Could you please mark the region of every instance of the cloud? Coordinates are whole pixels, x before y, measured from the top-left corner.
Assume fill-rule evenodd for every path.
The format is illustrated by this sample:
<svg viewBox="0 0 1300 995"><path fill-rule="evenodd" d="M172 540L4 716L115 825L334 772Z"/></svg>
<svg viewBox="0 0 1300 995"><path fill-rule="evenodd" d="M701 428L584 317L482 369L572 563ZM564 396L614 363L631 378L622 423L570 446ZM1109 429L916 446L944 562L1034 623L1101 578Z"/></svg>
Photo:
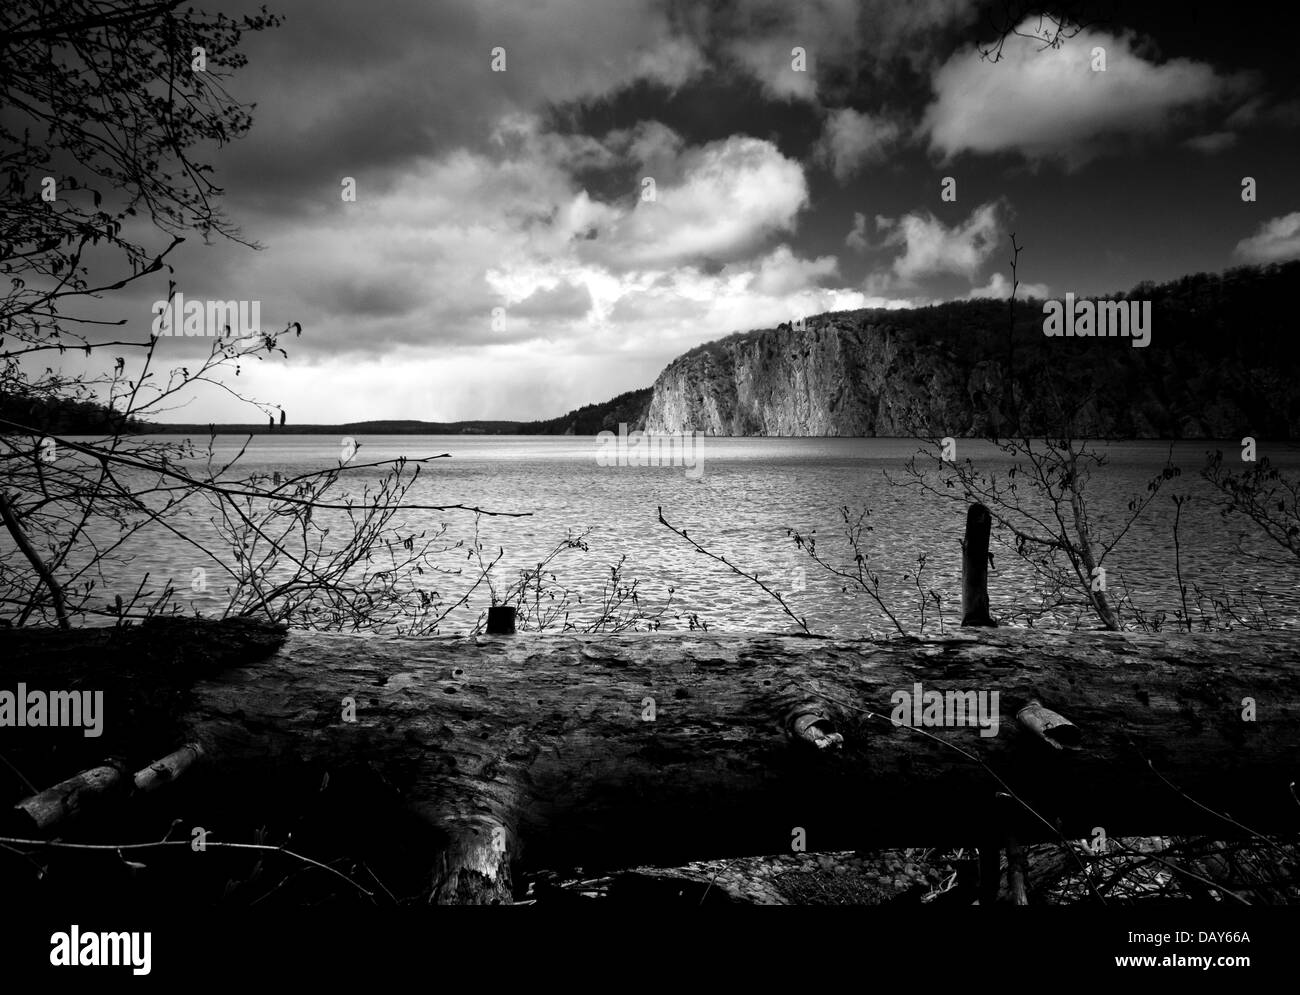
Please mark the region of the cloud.
<svg viewBox="0 0 1300 995"><path fill-rule="evenodd" d="M230 88L237 98L257 101L251 140L238 142L222 153L222 179L233 207L250 206L260 214L308 211L337 191L341 176L355 176L373 191L402 173L407 165L440 149L482 146L487 129L510 113L535 113L560 104L604 99L643 81L674 89L706 70L705 55L693 39L676 28L665 6L653 0L556 0L523 4L510 0L387 0L381 18L352 3L323 4L313 0L280 0L273 7L285 19L282 27L248 35L242 47L250 61L233 76ZM231 0L221 8L233 16L255 13L263 0ZM505 49L506 72L492 72L492 50Z"/></svg>
<svg viewBox="0 0 1300 995"><path fill-rule="evenodd" d="M488 151L461 149L411 163L404 174L379 190L360 185L357 203L338 202L308 217L263 218L258 233L269 249L257 255L231 246L185 247L191 261L176 278L186 296L259 299L267 326L297 320L309 331L294 345L299 356L378 354L405 346L444 351L565 336L576 345L609 331L609 317L621 298L655 285L726 296L752 285L755 302L811 290L838 271L834 256L802 260L787 246L768 249L773 236L793 231L809 197L802 166L765 141L741 136L693 147L659 122L645 122L598 139L545 132L534 119L512 113L495 122ZM602 201L581 187L572 174L581 162L618 166L658 164L655 202L641 201L635 181L623 197ZM130 310L144 321L159 290L151 287Z"/></svg>
<svg viewBox="0 0 1300 995"><path fill-rule="evenodd" d="M726 140L685 150L673 169L681 178L663 184L656 178L654 201L638 199L630 210L611 210L610 224L595 239L583 243L579 251L582 257L613 269L662 268L709 260L722 263L745 257L773 233L794 230L797 214L807 206L810 193L800 164L782 155L772 143L744 136L732 136Z"/></svg>
<svg viewBox="0 0 1300 995"><path fill-rule="evenodd" d="M1159 64L1144 58L1131 31L1116 35L1097 30L1084 30L1054 50L1030 38L1008 37L1000 63L983 60L974 46L957 51L933 76L934 100L927 109L918 133L928 136L931 148L947 159L964 151L985 154L1016 151L1032 162L1056 160L1072 171L1099 156L1122 150L1125 145L1167 132L1178 120L1190 118L1219 103L1240 98L1257 84L1252 76L1222 74L1206 63L1179 57ZM1106 71L1092 71L1092 52L1097 46L1106 49ZM1019 27L1030 32L1038 20L1030 17Z"/></svg>
<svg viewBox="0 0 1300 995"><path fill-rule="evenodd" d="M1268 263L1300 258L1300 212L1294 212L1284 216L1273 218L1261 224L1256 234L1238 242L1234 250L1234 255L1250 263Z"/></svg>
<svg viewBox="0 0 1300 995"><path fill-rule="evenodd" d="M967 299L988 298L1007 300L1010 296L1012 282L1000 272L994 272L988 284L983 287L972 288L967 295ZM1041 283L1029 283L1021 282L1017 288L1017 298L1022 300L1028 298L1048 299L1051 295L1049 286Z"/></svg>
<svg viewBox="0 0 1300 995"><path fill-rule="evenodd" d="M759 261L750 286L754 292L771 297L783 296L815 287L819 281L838 276L838 260L833 256L824 256L810 260L797 258L788 245L783 244Z"/></svg>
<svg viewBox="0 0 1300 995"><path fill-rule="evenodd" d="M720 54L723 59L734 63L758 81L768 99L814 102L817 98L818 74L851 60L858 31L859 12L857 4L851 0L806 0L798 4L787 4L772 0L740 0L732 6L714 11L712 29L724 40ZM803 70L794 69L794 48L803 49L805 56Z"/></svg>
<svg viewBox="0 0 1300 995"><path fill-rule="evenodd" d="M888 148L900 136L901 128L894 122L849 108L842 108L832 112L828 117L815 154L818 159L828 164L837 180L843 183L865 166L883 159Z"/></svg>
<svg viewBox="0 0 1300 995"><path fill-rule="evenodd" d="M945 42L945 38L974 24L979 16L980 5L969 0L912 0L904 4L896 0L867 0L861 4L863 15L860 23L868 68L878 80L896 71L895 60L901 59L913 72L920 72L930 64L934 54Z"/></svg>
<svg viewBox="0 0 1300 995"><path fill-rule="evenodd" d="M731 62L758 81L768 99L816 103L830 91L847 95L860 73L878 79L894 78L900 58L914 71L920 70L944 42L944 33L971 23L977 15L976 5L968 0L918 0L902 4L895 0L802 0L797 4L780 0L734 0L700 16L711 39L720 39L718 62ZM796 46L805 49L807 69L802 72L792 69L792 51Z"/></svg>
<svg viewBox="0 0 1300 995"><path fill-rule="evenodd" d="M896 220L877 217L877 226L886 232L885 246L903 246L905 252L892 263L893 275L905 286L914 285L919 278L941 274L958 274L972 281L1000 240L1002 233L998 202L990 202L976 208L965 222L949 227L931 213L911 213Z"/></svg>
<svg viewBox="0 0 1300 995"><path fill-rule="evenodd" d="M853 228L849 232L845 239L845 245L857 252L865 252L869 245L866 235L866 215L855 211Z"/></svg>
<svg viewBox="0 0 1300 995"><path fill-rule="evenodd" d="M804 258L788 238L809 198L802 166L768 142L743 136L692 146L659 122L648 121L598 137L549 132L534 117L510 112L485 129L492 138L481 151L458 148L410 162L401 176L376 189L362 182L357 203L335 202L306 216L260 218L264 254L192 245L177 287L189 297L261 298L264 326L300 320L305 333L289 343L290 359L245 365L238 385L250 394L284 406L297 421L378 418L399 412L415 418L539 417L646 384L672 358L704 339L820 311L910 304L838 286L839 266L834 254ZM626 193L601 197L586 189L575 174L589 166L631 176ZM214 395L204 397L177 417L225 420L241 417ZM202 341L165 339L166 360L186 361ZM636 182L648 163L658 181L656 202L641 202ZM142 331L159 288L150 286L133 308ZM324 407L317 388L322 376L339 385Z"/></svg>
<svg viewBox="0 0 1300 995"><path fill-rule="evenodd" d="M793 34L776 37L760 38L736 38L728 46L728 53L758 80L769 99L814 101L817 93L816 62L805 50L801 68L796 68L796 47L804 47L790 44L789 39Z"/></svg>
<svg viewBox="0 0 1300 995"><path fill-rule="evenodd" d="M657 40L654 46L638 52L632 63L631 78L655 81L676 90L707 67L702 54L688 39L680 37L665 37Z"/></svg>
<svg viewBox="0 0 1300 995"><path fill-rule="evenodd" d="M584 317L592 306L592 297L587 287L567 281L557 281L554 287L536 289L521 301L511 306L510 313L514 316L526 318L562 319L567 318L571 319Z"/></svg>
<svg viewBox="0 0 1300 995"><path fill-rule="evenodd" d="M1184 142L1185 146L1208 155L1223 151L1234 146L1237 141L1237 136L1234 132L1226 131L1220 131L1192 137Z"/></svg>
<svg viewBox="0 0 1300 995"><path fill-rule="evenodd" d="M400 276L370 273L363 277L355 273L339 273L320 293L318 299L322 310L330 313L350 316L360 320L404 317L412 313L424 299L415 283Z"/></svg>
<svg viewBox="0 0 1300 995"><path fill-rule="evenodd" d="M826 311L877 307L900 308L914 305L911 299L868 294L852 289L816 286L817 281L833 276L837 270L833 256L809 260L796 258L788 246L783 245L750 264L731 264L715 274L708 274L696 267L683 267L660 274L651 280L626 275L617 289L607 319L619 327L622 339L631 343L652 342L665 348L664 362L706 339L715 338L737 330L771 327L783 320Z"/></svg>
<svg viewBox="0 0 1300 995"><path fill-rule="evenodd" d="M1300 98L1272 104L1267 97L1260 95L1252 97L1235 110L1225 121L1225 125L1230 128L1246 128L1266 126L1281 128L1292 128L1300 126Z"/></svg>
<svg viewBox="0 0 1300 995"><path fill-rule="evenodd" d="M658 120L642 120L632 128L608 132L601 141L603 146L620 154L627 160L636 164L662 180L677 175L677 163L684 145L682 137Z"/></svg>

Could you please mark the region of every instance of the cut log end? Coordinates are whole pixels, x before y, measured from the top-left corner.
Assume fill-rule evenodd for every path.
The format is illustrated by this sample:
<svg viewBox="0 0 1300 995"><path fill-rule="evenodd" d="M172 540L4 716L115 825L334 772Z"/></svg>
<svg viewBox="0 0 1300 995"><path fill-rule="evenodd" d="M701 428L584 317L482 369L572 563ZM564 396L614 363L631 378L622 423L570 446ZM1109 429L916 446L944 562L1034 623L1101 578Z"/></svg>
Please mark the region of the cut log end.
<svg viewBox="0 0 1300 995"><path fill-rule="evenodd" d="M513 903L510 846L505 828L498 822L482 820L453 830L448 844L436 858L433 870L433 881L429 899L430 904L449 905L488 905Z"/></svg>
<svg viewBox="0 0 1300 995"><path fill-rule="evenodd" d="M196 743L190 743L144 768L134 775L134 787L137 792L146 793L173 782L204 755L203 747Z"/></svg>
<svg viewBox="0 0 1300 995"><path fill-rule="evenodd" d="M1032 701L1017 712L1017 721L1035 736L1053 748L1058 750L1079 748L1082 737L1081 731L1072 723L1059 714L1044 707L1037 701Z"/></svg>
<svg viewBox="0 0 1300 995"><path fill-rule="evenodd" d="M833 722L824 713L824 707L819 704L809 704L801 705L793 711L787 723L787 731L796 742L805 743L819 750L842 747L844 742L843 736L835 730Z"/></svg>

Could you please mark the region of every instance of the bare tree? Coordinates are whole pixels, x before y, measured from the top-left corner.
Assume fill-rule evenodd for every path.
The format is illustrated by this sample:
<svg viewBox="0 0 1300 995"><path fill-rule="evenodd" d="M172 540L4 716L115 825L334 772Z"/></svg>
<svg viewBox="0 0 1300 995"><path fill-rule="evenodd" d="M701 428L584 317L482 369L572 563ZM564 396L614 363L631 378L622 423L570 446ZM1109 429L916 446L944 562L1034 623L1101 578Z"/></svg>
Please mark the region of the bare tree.
<svg viewBox="0 0 1300 995"><path fill-rule="evenodd" d="M214 443L138 439L131 432L190 401L198 389L220 391L251 405L273 422L278 406L249 400L234 385L244 363L287 356L281 340L303 329L289 320L279 333L245 329L212 339L206 357L168 370L158 369L158 335L119 338L104 329L127 324L88 317L85 304L171 267L166 258L191 232L256 248L220 212L221 189L198 151L236 140L251 128L250 108L232 99L223 82L247 61L238 49L242 36L280 23L265 10L239 19L183 7L179 1L23 0L0 9L0 272L9 279L0 307L0 519L14 542L0 551L0 618L14 625L55 622L62 627L104 615L122 621L193 607L168 577L121 589L134 539L159 534L194 552L197 586L211 567L227 599L224 614L258 615L297 626L431 631L450 610L432 580L457 570L439 568L434 558L455 548L442 525L423 532L405 528L396 515L409 511L485 511L457 505L419 505L406 500L428 458L353 465L350 452L337 463L284 480L240 472L235 458L220 461ZM45 430L47 414L85 400L97 403L106 423L98 438L74 440ZM103 372L65 371L62 357L104 355ZM345 485L360 475L380 478L355 494Z"/></svg>

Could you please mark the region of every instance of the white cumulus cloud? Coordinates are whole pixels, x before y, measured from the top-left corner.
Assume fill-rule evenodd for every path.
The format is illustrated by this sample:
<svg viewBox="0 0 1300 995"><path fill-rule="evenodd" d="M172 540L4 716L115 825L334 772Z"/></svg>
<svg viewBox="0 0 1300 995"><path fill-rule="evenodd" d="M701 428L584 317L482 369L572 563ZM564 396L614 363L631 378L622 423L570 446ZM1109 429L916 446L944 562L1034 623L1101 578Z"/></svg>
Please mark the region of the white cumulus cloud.
<svg viewBox="0 0 1300 995"><path fill-rule="evenodd" d="M681 178L674 182L656 182L654 201L638 197L632 209L622 214L596 239L584 244L583 256L615 269L666 267L698 261L726 262L746 256L774 233L794 230L797 215L808 205L809 193L801 164L782 155L773 143L744 136L732 136L727 139L684 151L676 167Z"/></svg>
<svg viewBox="0 0 1300 995"><path fill-rule="evenodd" d="M1015 150L1031 161L1058 160L1071 170L1132 142L1168 131L1175 121L1220 102L1240 98L1255 85L1248 75L1223 74L1207 63L1181 58L1158 63L1144 57L1133 33L1083 30L1057 48L1046 48L1033 38L1008 37L1001 62L984 61L974 45L955 53L931 79L935 97L925 113L920 130L946 159L965 151L984 154ZM1106 70L1093 71L1093 53L1098 47L1105 50ZM1038 18L1029 18L1019 26L1021 31L1033 31Z"/></svg>
<svg viewBox="0 0 1300 995"><path fill-rule="evenodd" d="M816 287L818 281L838 276L838 261L833 255L822 256L815 259L802 259L796 256L788 245L783 244L760 260L750 286L753 291L768 296L779 296ZM746 264L749 269L753 264Z"/></svg>
<svg viewBox="0 0 1300 995"><path fill-rule="evenodd" d="M987 298L1006 300L1010 297L1011 285L1010 279L1000 272L994 272L986 286L971 289L967 295L968 299ZM1017 288L1017 299L1033 298L1046 299L1050 298L1050 289L1047 284L1021 282Z"/></svg>
<svg viewBox="0 0 1300 995"><path fill-rule="evenodd" d="M1268 263L1300 258L1300 212L1293 212L1284 216L1274 218L1262 223L1255 234L1238 242L1233 252L1236 256L1250 263Z"/></svg>
<svg viewBox="0 0 1300 995"><path fill-rule="evenodd" d="M904 251L892 264L893 273L903 285L912 285L921 277L943 274L957 274L973 280L1001 238L1002 230L998 202L990 202L976 208L966 221L949 227L929 212L908 214L897 220L877 217L877 226L886 232L885 245L902 246Z"/></svg>

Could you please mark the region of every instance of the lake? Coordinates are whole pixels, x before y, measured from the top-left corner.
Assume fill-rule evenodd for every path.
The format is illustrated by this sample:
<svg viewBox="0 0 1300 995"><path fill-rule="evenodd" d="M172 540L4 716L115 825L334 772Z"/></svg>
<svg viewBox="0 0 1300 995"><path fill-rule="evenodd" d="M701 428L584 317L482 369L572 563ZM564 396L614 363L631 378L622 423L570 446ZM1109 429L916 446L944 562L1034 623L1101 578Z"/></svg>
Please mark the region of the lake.
<svg viewBox="0 0 1300 995"><path fill-rule="evenodd" d="M855 595L794 547L786 531L816 532L819 550L833 565L852 567L839 509L870 507L866 548L888 606L911 629L921 621L914 576L919 553L928 558L921 586L938 594L947 626L960 620L960 550L965 505L904 486L907 462L923 444L909 439L710 438L698 440L701 467L600 465L594 437L454 436L360 436L354 463L451 454L427 465L406 501L423 504L467 504L495 511L529 513L523 518L484 517L479 524L485 548L505 550L495 572L502 588L571 533L591 529L587 550L567 549L551 565L556 581L584 599L573 617L582 622L621 557L624 580L636 580L641 608L655 612L673 597L661 621L664 628L687 628L690 614L716 631L795 631L795 625L761 589L696 550L658 522L658 512L701 544L772 585L816 633L870 635L894 631L887 618L862 594ZM1110 591L1122 584L1143 611L1178 609L1173 536L1174 494L1189 495L1180 527L1183 581L1232 600L1251 621L1290 625L1299 618L1294 569L1277 550L1279 563L1260 563L1236 550L1243 532L1246 552L1274 552L1240 518L1225 524L1200 473L1207 451L1240 452L1233 441L1175 443L1172 459L1182 469L1105 561ZM1166 463L1169 442L1138 441L1100 444L1108 464L1094 472L1087 491L1099 535L1122 521L1127 504ZM184 540L156 528L129 544L135 560L104 589L128 598L147 570L152 585L169 576L189 600L192 570L215 566ZM254 435L240 464L241 472L293 475L338 464L341 440L323 435ZM996 526L990 589L994 617L1005 616L1028 601L1031 571L998 538ZM448 541L472 541L476 525L470 512L402 512L412 530L431 530L445 522ZM466 572L427 580L450 603L466 589L475 565L461 549L446 556L446 567ZM1003 473L1012 462L991 443L958 439L958 457ZM488 602L484 590L447 618L442 633L469 632ZM1300 446L1277 444L1259 448L1280 468L1300 469ZM379 470L348 470L342 486L355 497L379 479ZM187 537L212 539L206 511L186 521ZM217 581L205 595L194 595L194 607L206 613L220 609ZM228 461L246 441L242 438L218 438L215 459ZM927 602L927 631L939 631L934 599ZM1053 624L1073 625L1074 617L1062 613ZM938 480L943 473L933 461L925 461Z"/></svg>

